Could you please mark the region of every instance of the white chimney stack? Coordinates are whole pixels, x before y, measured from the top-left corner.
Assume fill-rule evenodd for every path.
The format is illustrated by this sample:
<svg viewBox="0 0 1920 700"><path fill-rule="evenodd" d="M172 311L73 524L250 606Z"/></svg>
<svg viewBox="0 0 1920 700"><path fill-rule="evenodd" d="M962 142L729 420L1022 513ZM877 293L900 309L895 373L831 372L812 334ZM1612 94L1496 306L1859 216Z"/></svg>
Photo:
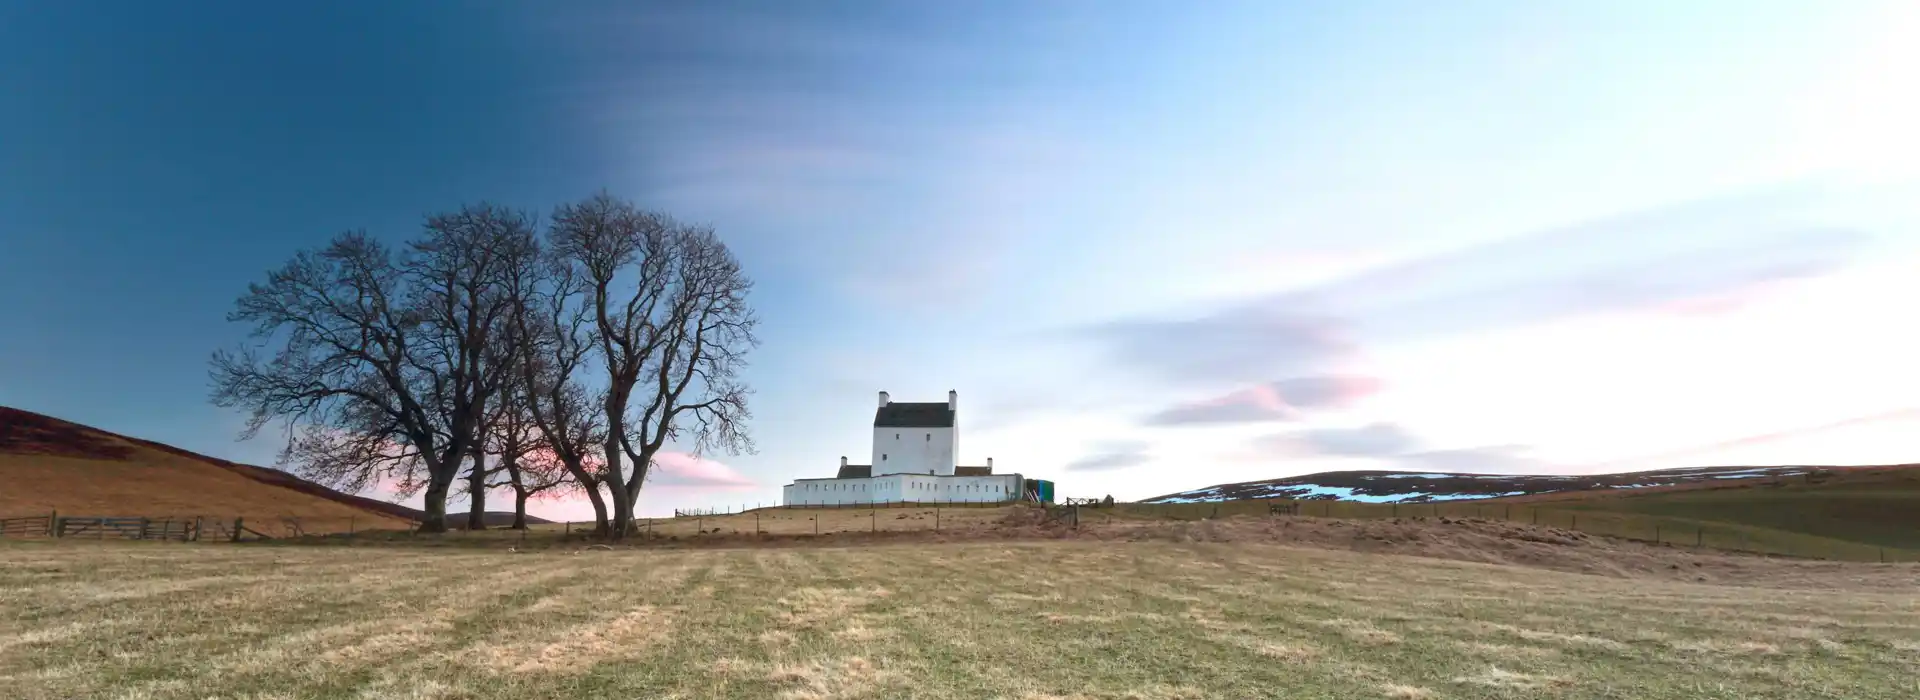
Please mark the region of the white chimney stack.
<svg viewBox="0 0 1920 700"><path fill-rule="evenodd" d="M991 470L993 466L993 458L989 457L986 460L986 465L989 470Z"/></svg>
<svg viewBox="0 0 1920 700"><path fill-rule="evenodd" d="M840 466L843 468L848 466L848 459L845 455L840 458Z"/></svg>
<svg viewBox="0 0 1920 700"><path fill-rule="evenodd" d="M950 411L957 411L957 391L951 390L949 392L948 405Z"/></svg>
<svg viewBox="0 0 1920 700"><path fill-rule="evenodd" d="M878 404L880 407L884 407L890 404L890 397L887 391L880 391L878 394Z"/></svg>

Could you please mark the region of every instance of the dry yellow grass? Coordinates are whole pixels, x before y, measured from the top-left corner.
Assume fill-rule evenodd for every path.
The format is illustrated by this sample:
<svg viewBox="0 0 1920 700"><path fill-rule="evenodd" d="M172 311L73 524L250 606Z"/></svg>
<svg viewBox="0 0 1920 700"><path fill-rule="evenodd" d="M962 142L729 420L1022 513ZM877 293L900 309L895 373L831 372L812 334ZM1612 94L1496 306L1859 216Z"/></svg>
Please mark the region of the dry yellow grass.
<svg viewBox="0 0 1920 700"><path fill-rule="evenodd" d="M410 527L404 519L259 480L235 470L256 469L237 465L227 468L194 454L41 415L0 407L0 485L0 517L45 515L54 510L65 516L183 518L206 516L227 520L242 516L255 528L276 535Z"/></svg>
<svg viewBox="0 0 1920 700"><path fill-rule="evenodd" d="M1911 592L1866 579L1915 579L1916 567L1862 565L1806 587L1748 587L1584 575L1518 567L1242 543L1100 542L920 542L858 548L492 551L390 547L284 547L0 541L0 687L7 698L656 698L1408 698L1920 698L1920 603Z"/></svg>
<svg viewBox="0 0 1920 700"><path fill-rule="evenodd" d="M283 528L282 518L299 518L306 532L330 532L361 529L410 527L406 521L259 481L204 462L150 450L139 449L129 460L103 460L37 455L0 455L0 482L8 485L0 494L0 516L43 515L54 509L65 515L175 517L209 516L223 518L244 517L262 527Z"/></svg>

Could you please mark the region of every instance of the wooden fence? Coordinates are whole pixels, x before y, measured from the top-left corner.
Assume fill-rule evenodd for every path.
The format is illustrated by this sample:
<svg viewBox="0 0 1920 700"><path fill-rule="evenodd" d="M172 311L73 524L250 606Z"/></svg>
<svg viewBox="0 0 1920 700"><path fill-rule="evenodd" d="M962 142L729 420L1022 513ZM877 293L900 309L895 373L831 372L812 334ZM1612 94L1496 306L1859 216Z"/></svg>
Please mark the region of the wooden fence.
<svg viewBox="0 0 1920 700"><path fill-rule="evenodd" d="M196 526L194 520L166 518L125 517L48 516L52 521L51 536L59 538L125 539L190 541L195 534Z"/></svg>
<svg viewBox="0 0 1920 700"><path fill-rule="evenodd" d="M114 539L178 541L214 541L235 542L275 538L237 517L231 519L206 517L64 516L52 511L47 515L0 518L0 537L40 537L66 539L71 538L102 540ZM293 524L282 524L285 531L300 534L298 520L287 518Z"/></svg>
<svg viewBox="0 0 1920 700"><path fill-rule="evenodd" d="M0 537L50 537L54 535L52 515L0 518Z"/></svg>

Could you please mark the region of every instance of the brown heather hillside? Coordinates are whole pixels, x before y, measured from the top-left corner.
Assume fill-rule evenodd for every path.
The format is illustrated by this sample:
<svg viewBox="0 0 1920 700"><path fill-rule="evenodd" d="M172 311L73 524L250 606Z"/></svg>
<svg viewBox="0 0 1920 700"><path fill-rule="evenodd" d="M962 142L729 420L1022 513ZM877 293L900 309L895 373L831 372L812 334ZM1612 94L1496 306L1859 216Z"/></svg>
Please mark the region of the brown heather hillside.
<svg viewBox="0 0 1920 700"><path fill-rule="evenodd" d="M248 518L257 522L277 522L296 517L307 532L410 527L413 511L403 506L340 493L279 471L224 461L154 442L132 438L26 411L0 406L0 516L40 515L54 509L69 515Z"/></svg>

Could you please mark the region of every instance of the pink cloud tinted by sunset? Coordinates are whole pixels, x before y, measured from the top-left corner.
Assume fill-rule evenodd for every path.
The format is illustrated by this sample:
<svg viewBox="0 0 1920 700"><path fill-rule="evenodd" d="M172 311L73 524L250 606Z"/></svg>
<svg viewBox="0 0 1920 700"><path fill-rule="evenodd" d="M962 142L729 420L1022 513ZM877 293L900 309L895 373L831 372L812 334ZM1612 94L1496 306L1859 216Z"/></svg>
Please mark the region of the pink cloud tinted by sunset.
<svg viewBox="0 0 1920 700"><path fill-rule="evenodd" d="M704 459L683 452L662 452L654 458L654 467L648 478L648 486L653 487L707 491L736 491L757 488L757 483L727 465L717 461Z"/></svg>

